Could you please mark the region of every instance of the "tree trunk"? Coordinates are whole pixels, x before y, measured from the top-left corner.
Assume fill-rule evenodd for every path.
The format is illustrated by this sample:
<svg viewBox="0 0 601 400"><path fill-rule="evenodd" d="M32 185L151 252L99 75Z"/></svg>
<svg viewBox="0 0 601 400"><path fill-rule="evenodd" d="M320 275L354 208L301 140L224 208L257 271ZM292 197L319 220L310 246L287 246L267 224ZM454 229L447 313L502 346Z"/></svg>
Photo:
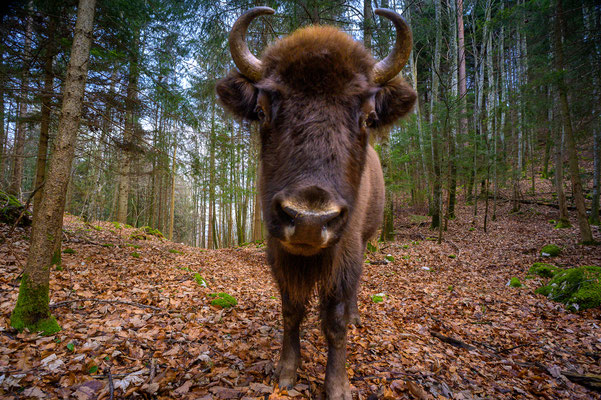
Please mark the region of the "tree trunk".
<svg viewBox="0 0 601 400"><path fill-rule="evenodd" d="M430 210L432 219L431 222L431 229L437 228L441 222L441 201L440 196L442 195L440 155L439 146L440 146L439 133L439 128L434 125L435 117L435 110L438 100L438 93L440 82L439 76L440 71L442 32L441 4L440 0L434 0L435 11L436 33L435 48L432 69L432 87L430 113L431 148L433 172L433 192Z"/></svg>
<svg viewBox="0 0 601 400"><path fill-rule="evenodd" d="M175 191L176 175L176 171L177 163L176 165L177 143L177 139L178 138L174 137L172 162L171 175L170 211L169 224L169 240L173 240L174 223L175 205Z"/></svg>
<svg viewBox="0 0 601 400"><path fill-rule="evenodd" d="M554 28L555 44L555 66L558 77L558 86L563 125L565 130L566 137L573 196L577 210L578 222L580 230L581 241L586 244L593 242L592 232L587 218L578 161L575 139L572 127L571 117L567 95L567 89L563 74L565 64L564 60L562 38L562 31L565 31L565 24L562 3L563 0L556 0L556 11Z"/></svg>
<svg viewBox="0 0 601 400"><path fill-rule="evenodd" d="M28 13L26 25L26 29L24 47L23 53L24 57L19 100L19 110L13 150L13 168L8 192L13 195L21 199L21 182L23 177L24 155L26 132L26 125L25 121L28 111L28 105L29 75L31 55L32 23L32 4L30 0L28 7Z"/></svg>
<svg viewBox="0 0 601 400"><path fill-rule="evenodd" d="M51 15L48 22L48 45L46 51L44 65L44 86L42 95L40 132L36 168L36 174L34 186L34 190L44 182L46 173L46 169L48 148L50 119L52 110L51 111L53 92L53 82L54 78L53 67L53 61L56 53L55 40L55 19ZM35 219L43 193L42 188L35 193L33 201L33 218Z"/></svg>
<svg viewBox="0 0 601 400"><path fill-rule="evenodd" d="M26 328L33 332L41 331L47 336L55 333L61 329L49 310L49 277L55 240L60 240L56 232L61 232L63 219L63 209L71 168L82 109L84 91L86 82L95 7L95 0L80 0L64 90L62 108L53 156L51 160L45 186L44 195L39 207L38 218L32 229L31 244L22 277L17 302L11 316L11 326L20 331Z"/></svg>
<svg viewBox="0 0 601 400"><path fill-rule="evenodd" d="M207 248L211 249L215 247L214 243L216 238L215 237L215 134L216 136L215 127L215 105L213 101L211 120L211 129L209 141L209 185L208 214L208 227Z"/></svg>
<svg viewBox="0 0 601 400"><path fill-rule="evenodd" d="M591 210L590 223L596 225L601 225L599 213L600 201L601 172L601 130L597 126L594 130L594 169L593 184L592 203Z"/></svg>
<svg viewBox="0 0 601 400"><path fill-rule="evenodd" d="M456 190L457 182L456 138L456 124L454 123L450 130L448 166L448 196L447 219L455 219ZM448 21L451 28L450 48L451 70L451 91L454 99L457 98L459 91L458 84L459 80L458 63L458 42L457 38L458 34L457 29L457 25L455 0L449 0Z"/></svg>
<svg viewBox="0 0 601 400"><path fill-rule="evenodd" d="M132 155L133 142L136 117L137 113L135 109L137 100L137 91L139 74L138 57L139 37L140 31L135 32L134 45L130 61L129 68L126 102L126 114L119 170L119 175L117 209L116 217L117 221L123 224L127 224L128 209Z"/></svg>
<svg viewBox="0 0 601 400"><path fill-rule="evenodd" d="M5 123L5 97L6 84L4 58L4 51L0 51L0 187L3 187L4 181L6 161L7 141L7 137L4 123Z"/></svg>
<svg viewBox="0 0 601 400"><path fill-rule="evenodd" d="M373 16L373 11L372 7L371 0L364 0L363 3L364 8L363 33L364 35L363 40L364 46L368 49L372 49L372 34L374 25Z"/></svg>

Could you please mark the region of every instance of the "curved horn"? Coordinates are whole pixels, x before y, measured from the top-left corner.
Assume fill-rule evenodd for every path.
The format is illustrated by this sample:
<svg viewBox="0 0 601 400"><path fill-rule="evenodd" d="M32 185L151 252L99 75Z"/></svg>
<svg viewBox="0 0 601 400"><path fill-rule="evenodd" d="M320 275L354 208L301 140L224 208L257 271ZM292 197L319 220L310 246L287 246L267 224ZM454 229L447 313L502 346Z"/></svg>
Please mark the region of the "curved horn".
<svg viewBox="0 0 601 400"><path fill-rule="evenodd" d="M377 84L383 84L396 76L403 68L406 64L409 58L412 46L412 33L410 28L406 21L397 13L389 9L380 8L375 10L375 14L388 19L394 23L396 30L396 41L392 52L383 60L379 62L374 66L373 75L374 82Z"/></svg>
<svg viewBox="0 0 601 400"><path fill-rule="evenodd" d="M229 35L229 41L230 51L235 64L243 75L256 82L262 77L262 68L261 61L252 54L249 49L245 39L247 30L250 23L253 19L261 15L273 14L274 10L268 7L255 7L243 13L235 22Z"/></svg>

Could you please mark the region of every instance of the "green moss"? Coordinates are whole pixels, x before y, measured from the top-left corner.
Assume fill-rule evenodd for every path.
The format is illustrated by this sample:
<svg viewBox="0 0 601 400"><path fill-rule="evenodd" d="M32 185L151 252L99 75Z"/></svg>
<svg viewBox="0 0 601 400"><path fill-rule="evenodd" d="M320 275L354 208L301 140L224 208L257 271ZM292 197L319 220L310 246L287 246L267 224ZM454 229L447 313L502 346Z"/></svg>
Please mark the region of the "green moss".
<svg viewBox="0 0 601 400"><path fill-rule="evenodd" d="M528 271L529 275L537 275L546 278L550 278L554 276L558 269L558 268L551 264L546 263L536 262L531 267Z"/></svg>
<svg viewBox="0 0 601 400"><path fill-rule="evenodd" d="M197 283L198 284L203 287L207 287L206 281L202 277L199 273L195 273L194 276L194 278Z"/></svg>
<svg viewBox="0 0 601 400"><path fill-rule="evenodd" d="M104 247L109 248L115 247L115 245L111 243L106 243L101 245Z"/></svg>
<svg viewBox="0 0 601 400"><path fill-rule="evenodd" d="M56 265L54 266L61 267L62 265L62 254L59 247L59 249L55 250L51 259L51 265Z"/></svg>
<svg viewBox="0 0 601 400"><path fill-rule="evenodd" d="M455 259L456 257L456 255L455 254L451 254L447 256L449 257L447 258Z"/></svg>
<svg viewBox="0 0 601 400"><path fill-rule="evenodd" d="M147 240L147 238L145 234L141 233L132 233L129 238L133 240Z"/></svg>
<svg viewBox="0 0 601 400"><path fill-rule="evenodd" d="M597 307L601 306L601 267L597 266L584 266L582 267L574 268L558 271L548 284L535 290L535 293L544 295L550 299L565 304L569 310L577 310Z"/></svg>
<svg viewBox="0 0 601 400"><path fill-rule="evenodd" d="M132 251L131 256L135 258L139 258L141 257L139 253L135 252L133 252Z"/></svg>
<svg viewBox="0 0 601 400"><path fill-rule="evenodd" d="M56 320L50 313L49 308L49 289L48 285L43 285L33 288L29 281L28 275L24 274L21 281L17 302L10 318L10 325L20 332L26 328L31 332L41 332L42 335L47 336L52 335L60 331L61 329Z"/></svg>
<svg viewBox="0 0 601 400"><path fill-rule="evenodd" d="M114 222L111 222L116 229L120 229L122 228L122 224L116 221L112 221Z"/></svg>
<svg viewBox="0 0 601 400"><path fill-rule="evenodd" d="M75 250L74 250L71 248L65 248L62 252L65 254L75 254Z"/></svg>
<svg viewBox="0 0 601 400"><path fill-rule="evenodd" d="M548 221L549 223L553 225L557 223L557 221L552 219Z"/></svg>
<svg viewBox="0 0 601 400"><path fill-rule="evenodd" d="M160 238L164 238L164 236L160 230L152 228L153 227L148 226L144 226L140 228L139 229L146 233Z"/></svg>
<svg viewBox="0 0 601 400"><path fill-rule="evenodd" d="M470 227L469 230L469 231L473 231L476 229L474 227Z"/></svg>
<svg viewBox="0 0 601 400"><path fill-rule="evenodd" d="M372 302L377 303L375 304L380 303L384 301L386 297L386 295L382 293L377 294L373 295L371 297Z"/></svg>
<svg viewBox="0 0 601 400"><path fill-rule="evenodd" d="M173 254L183 254L182 252L176 249L170 249L169 252Z"/></svg>
<svg viewBox="0 0 601 400"><path fill-rule="evenodd" d="M572 225L568 222L570 221L559 220L555 226L554 227L555 229L559 229L570 228L571 226Z"/></svg>
<svg viewBox="0 0 601 400"><path fill-rule="evenodd" d="M421 223L426 222L430 219L429 218L428 216L420 215L413 215L413 214L409 216L411 223Z"/></svg>
<svg viewBox="0 0 601 400"><path fill-rule="evenodd" d="M25 209L24 205L14 196L0 190L0 221L10 225L14 224L23 212L23 216L19 222L19 226L25 227L31 225L31 213Z"/></svg>
<svg viewBox="0 0 601 400"><path fill-rule="evenodd" d="M511 287L518 288L523 286L518 277L512 277L509 282L509 286Z"/></svg>
<svg viewBox="0 0 601 400"><path fill-rule="evenodd" d="M126 244L126 247L131 247L135 249L139 249L141 246L133 244Z"/></svg>
<svg viewBox="0 0 601 400"><path fill-rule="evenodd" d="M211 302L212 305L217 306L223 308L229 308L237 305L238 304L236 299L232 296L226 293L222 292L218 293L214 293L209 295L210 297L214 297L214 298Z"/></svg>
<svg viewBox="0 0 601 400"><path fill-rule="evenodd" d="M561 252L561 248L558 246L554 244L549 244L544 246L543 246L541 250L541 255L546 256L554 257L559 255Z"/></svg>
<svg viewBox="0 0 601 400"><path fill-rule="evenodd" d="M92 226L94 230L98 231L102 231L103 229L103 228L97 225L93 225L95 226Z"/></svg>

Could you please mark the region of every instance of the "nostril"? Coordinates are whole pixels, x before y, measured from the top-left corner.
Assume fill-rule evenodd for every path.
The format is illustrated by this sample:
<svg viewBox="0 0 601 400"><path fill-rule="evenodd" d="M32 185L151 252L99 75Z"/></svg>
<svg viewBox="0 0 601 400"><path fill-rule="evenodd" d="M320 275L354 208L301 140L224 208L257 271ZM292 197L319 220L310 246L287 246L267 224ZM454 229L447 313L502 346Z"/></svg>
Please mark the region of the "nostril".
<svg viewBox="0 0 601 400"><path fill-rule="evenodd" d="M331 227L341 221L346 217L347 211L346 207L344 207L339 210L330 214L330 218L328 219L327 224L330 228Z"/></svg>
<svg viewBox="0 0 601 400"><path fill-rule="evenodd" d="M297 211L289 207L283 206L281 202L277 202L276 207L276 212L279 218L284 222L290 224L294 224L294 221L298 213Z"/></svg>

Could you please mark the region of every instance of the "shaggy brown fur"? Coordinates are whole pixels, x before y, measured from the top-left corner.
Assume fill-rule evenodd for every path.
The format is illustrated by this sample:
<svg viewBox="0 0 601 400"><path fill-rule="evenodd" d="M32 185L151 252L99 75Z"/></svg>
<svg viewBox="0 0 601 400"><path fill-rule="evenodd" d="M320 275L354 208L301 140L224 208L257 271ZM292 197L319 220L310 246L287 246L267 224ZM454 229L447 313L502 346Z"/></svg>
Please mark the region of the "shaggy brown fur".
<svg viewBox="0 0 601 400"><path fill-rule="evenodd" d="M367 89L367 80L371 78L371 74L375 61L369 52L360 44L334 27L322 26L312 26L298 30L291 35L276 42L266 49L262 58L264 69L264 77L280 81L283 86L310 96L321 96L354 95L359 94Z"/></svg>
<svg viewBox="0 0 601 400"><path fill-rule="evenodd" d="M305 305L317 286L320 297L322 325L330 348L326 373L326 396L331 399L350 399L350 391L344 367L347 323L359 321L356 301L366 243L376 232L382 221L384 201L384 182L377 154L369 144L369 135L390 125L412 109L417 94L400 78L395 78L381 86L373 84L372 73L375 61L363 45L333 27L315 26L301 29L269 46L262 57L262 78L256 83L234 70L219 82L216 89L222 104L238 117L259 122L261 134L261 168L260 191L263 216L268 232L268 260L281 293L284 322L284 339L278 368L280 386L293 385L300 360L299 328L305 312ZM320 215L335 215L321 223ZM324 239L322 247L313 245ZM290 211L289 204L297 208Z"/></svg>

